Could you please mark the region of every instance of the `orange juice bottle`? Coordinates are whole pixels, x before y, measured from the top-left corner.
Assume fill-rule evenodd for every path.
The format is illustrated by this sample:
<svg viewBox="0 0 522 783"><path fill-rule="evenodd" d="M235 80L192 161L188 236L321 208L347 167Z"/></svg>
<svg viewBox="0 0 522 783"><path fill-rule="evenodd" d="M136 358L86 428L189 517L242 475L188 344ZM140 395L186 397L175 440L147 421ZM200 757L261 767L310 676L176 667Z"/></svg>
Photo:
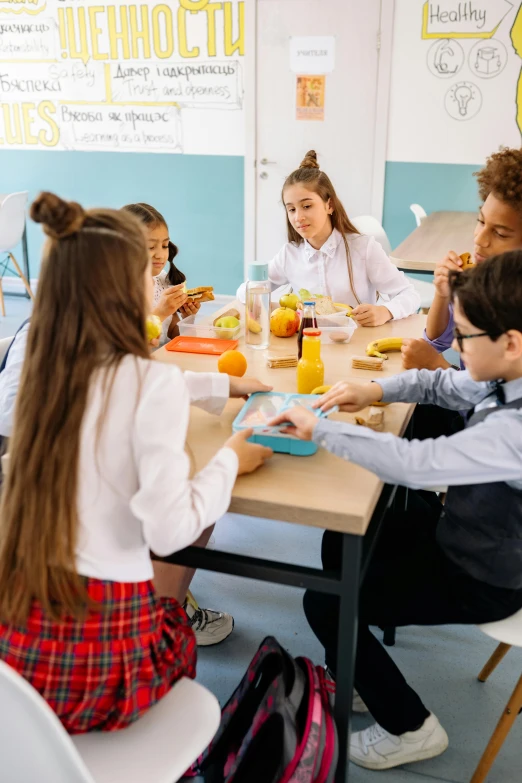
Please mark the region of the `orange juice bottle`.
<svg viewBox="0 0 522 783"><path fill-rule="evenodd" d="M309 328L303 330L302 358L299 360L297 368L297 390L299 394L310 394L316 387L324 385L324 365L320 356L320 349L321 345L320 341L321 331Z"/></svg>

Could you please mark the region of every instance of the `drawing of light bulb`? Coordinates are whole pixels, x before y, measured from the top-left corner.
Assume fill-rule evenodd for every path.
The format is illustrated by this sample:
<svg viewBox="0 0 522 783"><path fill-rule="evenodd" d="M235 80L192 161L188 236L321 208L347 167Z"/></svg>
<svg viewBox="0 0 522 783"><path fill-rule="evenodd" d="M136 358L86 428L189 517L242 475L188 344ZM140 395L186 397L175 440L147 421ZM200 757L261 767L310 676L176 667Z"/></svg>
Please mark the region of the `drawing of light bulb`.
<svg viewBox="0 0 522 783"><path fill-rule="evenodd" d="M473 98L473 94L470 86L464 83L465 84L458 85L455 91L454 96L458 103L458 107L460 115L464 117L467 115L469 102Z"/></svg>

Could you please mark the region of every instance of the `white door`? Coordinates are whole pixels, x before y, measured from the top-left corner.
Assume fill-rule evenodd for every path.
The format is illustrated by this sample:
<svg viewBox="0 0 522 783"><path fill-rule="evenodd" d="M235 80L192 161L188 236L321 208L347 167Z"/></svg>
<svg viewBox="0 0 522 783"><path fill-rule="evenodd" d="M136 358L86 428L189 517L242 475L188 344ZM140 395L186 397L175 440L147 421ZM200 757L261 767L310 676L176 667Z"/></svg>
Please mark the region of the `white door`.
<svg viewBox="0 0 522 783"><path fill-rule="evenodd" d="M250 147L255 161L246 160L247 166L253 164L253 173L246 176L246 187L255 190L251 198L247 197L246 231L252 233L250 245L247 238L247 256L254 253L258 261L270 260L286 240L286 219L281 200L281 189L286 176L299 165L307 150L314 149L318 152L320 166L330 177L350 216L371 214L379 63L379 39L381 0L257 0L256 38L256 67L255 144ZM296 74L290 70L290 40L291 36L335 36L335 69L326 75L324 121L296 119Z"/></svg>

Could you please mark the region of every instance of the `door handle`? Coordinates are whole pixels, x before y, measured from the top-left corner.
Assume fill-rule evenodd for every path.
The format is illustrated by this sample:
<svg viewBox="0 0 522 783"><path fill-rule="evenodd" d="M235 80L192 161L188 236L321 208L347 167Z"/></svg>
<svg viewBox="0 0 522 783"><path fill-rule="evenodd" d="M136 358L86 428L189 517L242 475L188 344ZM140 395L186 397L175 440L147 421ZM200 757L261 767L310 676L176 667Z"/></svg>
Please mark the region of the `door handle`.
<svg viewBox="0 0 522 783"><path fill-rule="evenodd" d="M274 161L270 161L265 157L260 160L260 164L263 165L276 165L276 162Z"/></svg>
<svg viewBox="0 0 522 783"><path fill-rule="evenodd" d="M262 171L264 172L261 172L260 177L262 179L267 179L269 175L268 174L266 171Z"/></svg>

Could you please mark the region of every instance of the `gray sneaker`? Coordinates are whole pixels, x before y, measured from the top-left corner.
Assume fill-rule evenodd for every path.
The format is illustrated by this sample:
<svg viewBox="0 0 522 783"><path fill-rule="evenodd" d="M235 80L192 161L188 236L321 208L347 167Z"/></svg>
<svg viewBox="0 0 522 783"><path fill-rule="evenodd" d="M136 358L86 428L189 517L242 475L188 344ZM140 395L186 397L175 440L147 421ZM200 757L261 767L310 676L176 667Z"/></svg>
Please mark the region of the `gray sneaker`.
<svg viewBox="0 0 522 783"><path fill-rule="evenodd" d="M217 644L223 641L232 633L234 626L234 620L231 615L223 612L218 612L210 609L196 608L187 601L183 607L189 619L191 627L195 634L198 646L209 646Z"/></svg>

